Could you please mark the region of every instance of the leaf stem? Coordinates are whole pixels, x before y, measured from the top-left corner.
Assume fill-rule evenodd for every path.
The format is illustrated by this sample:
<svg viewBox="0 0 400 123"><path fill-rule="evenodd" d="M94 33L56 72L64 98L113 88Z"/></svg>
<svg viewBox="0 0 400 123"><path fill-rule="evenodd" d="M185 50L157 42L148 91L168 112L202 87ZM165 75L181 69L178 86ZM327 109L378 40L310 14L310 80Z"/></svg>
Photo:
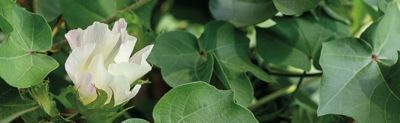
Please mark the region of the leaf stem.
<svg viewBox="0 0 400 123"><path fill-rule="evenodd" d="M303 81L306 74L306 71L304 71L297 84L296 87L295 92L294 90L293 95L296 94L300 87Z"/></svg>
<svg viewBox="0 0 400 123"><path fill-rule="evenodd" d="M57 33L58 31L60 26L64 23L64 20L61 14L60 16L58 16L56 21L54 25L53 25L51 29L52 31L52 37L54 37Z"/></svg>
<svg viewBox="0 0 400 123"><path fill-rule="evenodd" d="M259 107L269 102L270 102L283 95L290 94L296 94L296 93L301 85L305 77L306 73L306 71L304 71L301 75L299 80L297 84L296 85L294 84L288 87L283 88L273 93L261 98L258 102L248 107L251 110L257 109Z"/></svg>

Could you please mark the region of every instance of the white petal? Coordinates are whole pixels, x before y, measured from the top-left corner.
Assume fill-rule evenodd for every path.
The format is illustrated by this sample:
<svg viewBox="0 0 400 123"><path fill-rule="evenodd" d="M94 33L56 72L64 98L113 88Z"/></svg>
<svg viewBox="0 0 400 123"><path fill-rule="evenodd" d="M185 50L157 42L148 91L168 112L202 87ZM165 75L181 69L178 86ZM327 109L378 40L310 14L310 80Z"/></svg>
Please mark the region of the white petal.
<svg viewBox="0 0 400 123"><path fill-rule="evenodd" d="M76 48L71 52L66 61L65 66L66 71L71 79L75 84L78 82L79 78L80 75L83 70L87 68L87 64L91 61L90 60L89 58L93 51L95 47L95 44L88 44L88 45L81 47Z"/></svg>
<svg viewBox="0 0 400 123"><path fill-rule="evenodd" d="M149 56L152 49L154 45L149 45L145 47L137 52L131 57L130 62L135 63L142 65L146 65L144 64L148 65L147 61L146 61L148 57Z"/></svg>
<svg viewBox="0 0 400 123"><path fill-rule="evenodd" d="M129 100L135 96L138 92L140 88L140 84L139 86L135 86L133 90L131 92L130 89L130 85L126 77L122 76L115 76L112 82L113 84L110 85L110 86L112 89L113 90L115 106L123 103Z"/></svg>
<svg viewBox="0 0 400 123"><path fill-rule="evenodd" d="M126 30L127 26L127 24L125 20L125 19L122 18L120 19L114 23L114 25L112 31L117 33L121 31L122 30Z"/></svg>
<svg viewBox="0 0 400 123"><path fill-rule="evenodd" d="M93 23L93 24L86 29L84 30L84 34L81 39L83 44L81 45L84 45L88 43L93 43L97 44L94 53L103 55L104 58L108 58L109 55L116 45L119 39L120 34L112 32L108 29L108 25L102 23L96 22Z"/></svg>
<svg viewBox="0 0 400 123"><path fill-rule="evenodd" d="M97 97L96 88L92 85L91 80L92 82L92 78L91 74L87 73L82 73L77 83L78 85L75 86L79 94L80 99L84 105L88 104L94 101Z"/></svg>
<svg viewBox="0 0 400 123"><path fill-rule="evenodd" d="M89 65L88 71L92 74L93 78L92 83L97 88L102 90L106 92L108 97L106 102L107 104L110 100L112 96L112 90L111 90L109 85L112 78L111 74L109 74L105 67L103 55L96 55L92 60L90 64Z"/></svg>
<svg viewBox="0 0 400 123"><path fill-rule="evenodd" d="M121 36L120 41L121 39L121 44L118 50L118 52L115 57L114 60L116 63L129 62L129 59L133 51L135 44L137 40L136 37L130 36L125 30L121 30Z"/></svg>
<svg viewBox="0 0 400 123"><path fill-rule="evenodd" d="M141 87L141 85L135 85L133 89L132 88L131 92L133 96L133 97L137 95Z"/></svg>
<svg viewBox="0 0 400 123"><path fill-rule="evenodd" d="M81 42L80 44L81 40L80 39L83 33L83 30L79 28L77 29L69 31L66 35L65 33L65 38L66 38L71 48L72 49L76 49L74 48L79 47L81 46Z"/></svg>
<svg viewBox="0 0 400 123"><path fill-rule="evenodd" d="M109 73L110 73L114 76L121 76L121 75L127 78L130 84L137 80L143 76L151 70L151 66L149 65L141 65L134 63L120 63L118 64L110 64L108 68Z"/></svg>

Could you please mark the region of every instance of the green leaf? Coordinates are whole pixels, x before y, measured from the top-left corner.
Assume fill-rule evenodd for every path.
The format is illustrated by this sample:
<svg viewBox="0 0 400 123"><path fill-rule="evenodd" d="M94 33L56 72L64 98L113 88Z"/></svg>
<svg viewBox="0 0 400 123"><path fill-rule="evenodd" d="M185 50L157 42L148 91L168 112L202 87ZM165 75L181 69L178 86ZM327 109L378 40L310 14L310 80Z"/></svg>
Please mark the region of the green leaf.
<svg viewBox="0 0 400 123"><path fill-rule="evenodd" d="M316 7L321 0L273 0L273 2L277 10L282 13L286 15L301 15L302 13L307 11Z"/></svg>
<svg viewBox="0 0 400 123"><path fill-rule="evenodd" d="M399 70L400 66L398 58L398 51L400 48L400 23L400 12L398 3L391 3L382 19L368 28L362 36L362 39L356 39L350 38L329 42L324 44L322 50L320 63L324 72L321 88L320 99L320 106L318 110L318 115L333 114L340 114L352 117L358 122L372 122L370 123L379 122L396 123L400 121L399 112L400 101L399 94Z"/></svg>
<svg viewBox="0 0 400 123"><path fill-rule="evenodd" d="M22 115L30 112L34 110L39 108L34 101L26 99L22 99L22 97L19 93L18 90L12 87L7 85L0 79L0 90L1 88L0 95L0 123L5 123L10 122Z"/></svg>
<svg viewBox="0 0 400 123"><path fill-rule="evenodd" d="M35 8L37 13L43 16L48 21L52 21L58 17L61 13L60 7L59 4L59 0L33 0L34 4L33 2L34 8Z"/></svg>
<svg viewBox="0 0 400 123"><path fill-rule="evenodd" d="M86 1L78 0L59 0L60 6L64 17L66 21L69 28L84 28L90 25L95 21L100 21L105 20L114 15L117 9L116 8L116 1L112 0L84 0Z"/></svg>
<svg viewBox="0 0 400 123"><path fill-rule="evenodd" d="M7 23L0 23L1 27L8 26L12 26L13 30L7 33L6 39L0 45L0 75L10 86L21 88L25 88L40 84L48 73L57 68L58 64L54 59L44 54L52 45L52 40L50 27L44 19L44 18L38 15L30 13L18 6L10 0L3 0L0 5L5 8L0 10L0 15L1 20L7 20Z"/></svg>
<svg viewBox="0 0 400 123"><path fill-rule="evenodd" d="M194 83L185 84L177 87L168 92L166 95L164 95L156 105L153 112L153 116L156 123L164 122L168 123L183 122L202 122L225 123L227 122L232 123L239 123L243 122L250 123L255 123L257 122L255 118L250 111L243 107L237 104L233 100L233 93L230 91L219 90L214 87L209 85L204 82L192 82Z"/></svg>
<svg viewBox="0 0 400 123"><path fill-rule="evenodd" d="M1 14L0 16L0 29L2 29L2 32L7 33L9 33L13 31L13 28L11 24L9 23L8 22Z"/></svg>
<svg viewBox="0 0 400 123"><path fill-rule="evenodd" d="M381 11L386 12L386 11L388 4L396 2L400 2L400 1L396 0L377 0L377 2L378 6Z"/></svg>
<svg viewBox="0 0 400 123"><path fill-rule="evenodd" d="M325 0L321 2L321 5L324 11L331 17L337 20L344 22L344 23L349 24L351 23L350 19L351 17L349 13L350 10L352 9L345 5L349 3L349 1L347 0Z"/></svg>
<svg viewBox="0 0 400 123"><path fill-rule="evenodd" d="M311 16L305 16L301 17L296 17L292 18L286 17L273 19L277 24L272 27L265 29L257 28L257 44L256 48L261 57L269 63L284 66L293 66L308 71L311 69L312 64L312 60L315 60L319 55L320 50L322 43L330 40L348 36L350 36L350 32L346 25L336 21L324 16L320 16L318 20Z"/></svg>
<svg viewBox="0 0 400 123"><path fill-rule="evenodd" d="M162 77L169 85L173 87L181 84L188 83L194 81L204 81L209 82L211 78L214 63L211 55L207 55L199 46L198 41L195 36L187 32L179 31L175 31L173 32L168 32L161 35L156 39L155 47L154 47L150 56L149 61L157 66L161 68Z"/></svg>
<svg viewBox="0 0 400 123"><path fill-rule="evenodd" d="M277 12L271 0L210 0L209 5L209 9L212 14L217 20L221 20L228 21L237 26L244 26L256 24L264 21L274 16Z"/></svg>
<svg viewBox="0 0 400 123"><path fill-rule="evenodd" d="M250 81L246 73L249 72L261 80L268 82L272 82L272 81L268 74L258 67L251 63L249 55L250 54L249 41L244 33L238 30L231 24L220 21L215 21L207 24L204 32L198 41L195 36L186 32L170 32L160 35L156 40L155 46L149 59L152 63L161 68L162 75L169 85L174 86L195 81L204 81L209 82L213 71L223 83L227 89L231 89L235 94L235 98L240 105L248 106L251 102L253 98L253 89Z"/></svg>
<svg viewBox="0 0 400 123"><path fill-rule="evenodd" d="M128 119L121 122L124 123L151 123L143 119L137 118L130 118L132 119Z"/></svg>
<svg viewBox="0 0 400 123"><path fill-rule="evenodd" d="M226 88L231 89L235 94L235 98L239 104L246 106L250 105L253 98L253 88L251 82L246 74L248 71L258 78L266 82L272 82L272 81L268 74L261 69L257 66L251 63L250 58L249 40L244 33L234 28L235 27L231 24L219 21L214 21L206 25L205 31L201 37L202 47L207 50L207 52L213 55L215 60L215 71L214 71L218 78L222 81Z"/></svg>

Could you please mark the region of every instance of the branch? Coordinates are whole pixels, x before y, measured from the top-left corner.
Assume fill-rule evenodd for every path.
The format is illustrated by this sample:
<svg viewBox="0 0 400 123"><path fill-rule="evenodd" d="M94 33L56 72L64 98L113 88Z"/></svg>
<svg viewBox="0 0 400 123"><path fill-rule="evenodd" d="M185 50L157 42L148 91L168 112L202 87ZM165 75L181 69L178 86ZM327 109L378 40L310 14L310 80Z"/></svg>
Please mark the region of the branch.
<svg viewBox="0 0 400 123"><path fill-rule="evenodd" d="M126 12L130 11L135 10L141 7L147 3L151 1L152 0L137 0L136 2L124 8L125 9L117 10L117 11L114 15L102 21L102 22L106 23L110 23L116 20L117 18L116 13L119 12Z"/></svg>

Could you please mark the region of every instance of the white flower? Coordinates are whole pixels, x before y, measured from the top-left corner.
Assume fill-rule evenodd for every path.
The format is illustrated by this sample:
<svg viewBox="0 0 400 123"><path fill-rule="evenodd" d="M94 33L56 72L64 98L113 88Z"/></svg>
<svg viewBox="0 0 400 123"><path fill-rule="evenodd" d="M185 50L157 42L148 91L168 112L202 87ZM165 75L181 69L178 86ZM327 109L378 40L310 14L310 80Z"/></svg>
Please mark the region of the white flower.
<svg viewBox="0 0 400 123"><path fill-rule="evenodd" d="M109 103L112 98L113 97L116 106L127 101L134 97L138 92L141 86L142 85L135 85L132 90L130 86L134 81L139 79L151 70L151 67L146 60L154 45L147 46L131 56L135 44L137 39L134 37L128 34L126 30L127 24L123 18L114 23L113 30L109 30L108 25L99 22L95 22L84 30L80 29L70 30L65 36L72 50L65 64L65 68L75 87L79 93L80 99L84 104L88 104L94 101L98 96L95 90L100 89L106 92L108 97L106 103Z"/></svg>

